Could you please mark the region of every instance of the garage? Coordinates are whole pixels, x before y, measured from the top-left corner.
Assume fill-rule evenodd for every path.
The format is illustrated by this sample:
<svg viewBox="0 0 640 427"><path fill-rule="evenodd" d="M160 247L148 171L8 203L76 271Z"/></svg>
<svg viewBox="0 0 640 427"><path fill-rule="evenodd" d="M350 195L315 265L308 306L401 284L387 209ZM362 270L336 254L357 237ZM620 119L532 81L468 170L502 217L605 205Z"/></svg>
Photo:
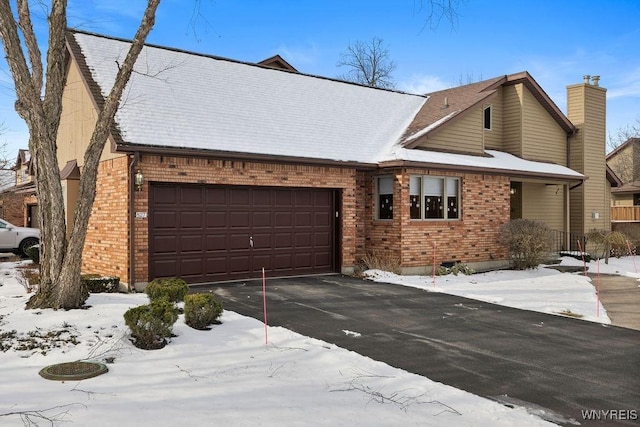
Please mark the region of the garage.
<svg viewBox="0 0 640 427"><path fill-rule="evenodd" d="M149 259L150 279L162 277L181 277L189 283L201 283L231 280L260 278L263 267L269 277L330 273L336 271L336 191L328 189L174 184L151 184L149 188Z"/></svg>

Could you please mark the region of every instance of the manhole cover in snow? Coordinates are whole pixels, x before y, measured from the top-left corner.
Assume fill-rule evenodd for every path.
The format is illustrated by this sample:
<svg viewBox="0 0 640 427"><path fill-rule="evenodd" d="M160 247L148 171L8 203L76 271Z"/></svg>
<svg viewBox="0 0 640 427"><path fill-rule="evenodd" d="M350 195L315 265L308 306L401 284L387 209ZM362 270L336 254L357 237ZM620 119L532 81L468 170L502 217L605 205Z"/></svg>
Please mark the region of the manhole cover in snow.
<svg viewBox="0 0 640 427"><path fill-rule="evenodd" d="M91 362L77 361L75 362L60 363L58 364L50 365L40 370L39 375L46 379L62 381L73 380L79 380L91 378L107 372L108 368L103 363Z"/></svg>

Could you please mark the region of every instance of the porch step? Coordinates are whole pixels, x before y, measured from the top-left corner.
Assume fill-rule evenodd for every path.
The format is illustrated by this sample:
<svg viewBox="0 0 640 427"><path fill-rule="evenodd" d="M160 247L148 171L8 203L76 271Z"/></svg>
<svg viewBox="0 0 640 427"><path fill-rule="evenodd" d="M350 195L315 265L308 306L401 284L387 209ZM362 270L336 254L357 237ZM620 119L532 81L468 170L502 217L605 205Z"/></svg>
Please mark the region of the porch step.
<svg viewBox="0 0 640 427"><path fill-rule="evenodd" d="M577 266L563 265L555 264L551 265L547 264L545 267L547 268L554 269L561 272L572 273L580 273L584 272L585 268L584 266ZM588 265L586 268L588 272Z"/></svg>

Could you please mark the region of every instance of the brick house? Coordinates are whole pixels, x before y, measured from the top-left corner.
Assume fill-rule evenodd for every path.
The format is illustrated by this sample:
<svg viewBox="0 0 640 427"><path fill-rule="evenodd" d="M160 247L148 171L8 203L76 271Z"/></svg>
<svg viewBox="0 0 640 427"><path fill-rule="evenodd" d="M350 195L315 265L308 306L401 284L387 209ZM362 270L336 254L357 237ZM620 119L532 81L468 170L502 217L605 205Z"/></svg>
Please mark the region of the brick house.
<svg viewBox="0 0 640 427"><path fill-rule="evenodd" d="M568 87L569 115L564 115L527 71L425 95L417 95L373 88L300 73L278 56L255 64L149 45L144 48L125 94L99 168L97 192L84 252L83 270L120 276L123 282L141 285L156 277L181 276L190 283L259 278L264 267L269 277L338 272L351 273L365 254L397 257L403 273L426 273L435 262L460 261L479 269L508 265L508 255L498 239L500 227L514 217L545 220L568 245L569 233L608 227L608 184L604 171L604 115L606 90L600 87L596 78ZM84 151L101 105L128 47L128 41L71 30L67 38L69 56L63 110L58 140L58 160L62 170L68 221L73 214Z"/></svg>
<svg viewBox="0 0 640 427"><path fill-rule="evenodd" d="M0 193L0 217L16 226L22 226L39 228L38 205L36 196L35 187L30 170L31 159L29 150L19 149L15 164L10 170L3 170L2 179Z"/></svg>

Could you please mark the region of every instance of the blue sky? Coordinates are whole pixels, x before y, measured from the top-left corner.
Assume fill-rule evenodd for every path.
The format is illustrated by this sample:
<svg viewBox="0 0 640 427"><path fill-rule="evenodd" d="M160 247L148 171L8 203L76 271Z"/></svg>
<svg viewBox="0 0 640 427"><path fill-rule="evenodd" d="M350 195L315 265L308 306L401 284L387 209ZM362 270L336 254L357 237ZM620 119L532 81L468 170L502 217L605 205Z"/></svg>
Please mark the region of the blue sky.
<svg viewBox="0 0 640 427"><path fill-rule="evenodd" d="M610 134L640 120L640 0L579 0L565 1L537 0L462 0L457 8L458 16L454 25L444 19L435 29L426 24L426 0L202 0L195 9L196 0L163 0L159 9L155 27L147 42L251 62L256 62L278 53L301 72L331 77L344 73L335 65L350 42L371 40L374 36L383 39L397 68L393 74L399 90L422 93L459 85L470 78L475 81L527 70L566 114L566 85L581 83L583 74L601 75L600 85L607 88L607 127ZM116 37L131 38L134 34L145 4L142 0L69 0L69 24L74 27ZM26 127L13 110L14 94L6 63L0 58L0 123L5 122L0 143L7 143L6 156L13 158L18 148L26 148L28 139ZM46 34L44 13L35 8L40 16L34 21L43 42Z"/></svg>

